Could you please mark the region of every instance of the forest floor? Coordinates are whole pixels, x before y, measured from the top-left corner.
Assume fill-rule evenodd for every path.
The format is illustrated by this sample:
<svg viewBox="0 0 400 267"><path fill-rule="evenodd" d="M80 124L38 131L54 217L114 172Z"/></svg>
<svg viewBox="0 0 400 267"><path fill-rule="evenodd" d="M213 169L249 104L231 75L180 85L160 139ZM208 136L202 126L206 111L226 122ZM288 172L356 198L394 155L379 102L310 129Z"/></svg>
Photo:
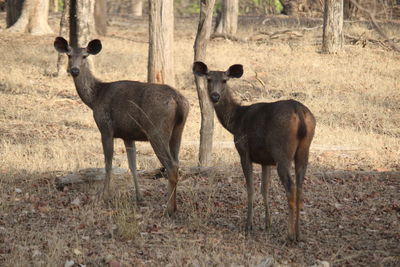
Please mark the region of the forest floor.
<svg viewBox="0 0 400 267"><path fill-rule="evenodd" d="M303 240L294 245L287 241L287 205L282 187L274 170L270 194L273 225L270 233L263 230L264 209L259 191L260 169L255 167L256 193L253 232L246 237L244 230L247 196L238 155L234 148L232 137L216 120L215 125L212 170L206 175L183 175L178 185L178 211L174 219L166 216L167 180L141 177L139 181L145 200L139 205L135 204L129 174L113 176L114 199L109 204L97 200L95 193L102 183L66 186L61 192L54 186L57 177L86 168L103 168L103 156L99 135L90 111L78 97L71 77L55 77L57 56L52 44L56 36L35 36L5 32L4 14L0 15L0 266L62 266L68 261L78 266L254 266L274 258L275 266L311 266L323 260L335 266L400 266L400 55L388 49L384 40L369 42L366 38L380 40L373 31L364 26L346 25L346 34L360 37L360 42L347 42L342 53L335 55L320 54L322 29L318 26L308 30L301 24L276 23L268 26L268 20L239 26L239 41L215 39L209 43L206 63L214 70L224 70L236 63L244 64L244 77L229 82L237 99L244 104L293 98L308 106L317 118L317 130L311 149L309 166L304 185L305 205L301 215L301 233ZM126 79L146 81L148 34L147 21L112 18L107 37L102 37L103 51L95 57L96 75L104 81ZM175 87L188 98L191 106L190 114L185 128L180 156L182 167L197 166L200 119L199 106L191 69L197 18L176 20L175 43ZM146 170L161 167L148 143L137 143L139 169ZM114 166L127 168L126 153L119 139L115 146ZM58 16L50 16L51 26L58 33ZM387 27L388 36L399 36L399 32Z"/></svg>

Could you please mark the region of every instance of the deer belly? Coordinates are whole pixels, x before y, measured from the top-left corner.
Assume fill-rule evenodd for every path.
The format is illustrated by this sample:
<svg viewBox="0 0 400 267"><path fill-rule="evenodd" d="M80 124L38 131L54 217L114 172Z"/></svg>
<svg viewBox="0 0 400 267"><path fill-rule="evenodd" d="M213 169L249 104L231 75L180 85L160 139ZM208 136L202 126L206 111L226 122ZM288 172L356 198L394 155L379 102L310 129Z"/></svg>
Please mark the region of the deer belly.
<svg viewBox="0 0 400 267"><path fill-rule="evenodd" d="M146 141L148 140L147 137L141 130L137 129L128 131L120 129L115 129L114 134L114 138L120 138L124 140L142 141Z"/></svg>
<svg viewBox="0 0 400 267"><path fill-rule="evenodd" d="M263 165L275 165L276 163L272 156L267 149L261 146L254 145L256 146L250 148L250 158L252 162Z"/></svg>

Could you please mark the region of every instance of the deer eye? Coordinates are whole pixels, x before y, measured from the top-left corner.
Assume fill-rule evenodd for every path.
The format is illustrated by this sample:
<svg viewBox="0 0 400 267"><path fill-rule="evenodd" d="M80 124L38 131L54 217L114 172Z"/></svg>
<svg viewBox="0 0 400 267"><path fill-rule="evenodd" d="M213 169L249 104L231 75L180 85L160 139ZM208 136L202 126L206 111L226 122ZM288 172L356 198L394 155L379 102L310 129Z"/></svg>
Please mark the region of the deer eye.
<svg viewBox="0 0 400 267"><path fill-rule="evenodd" d="M224 85L227 81L228 80L222 80L222 82Z"/></svg>
<svg viewBox="0 0 400 267"><path fill-rule="evenodd" d="M207 82L211 82L213 80L211 79L207 79Z"/></svg>
<svg viewBox="0 0 400 267"><path fill-rule="evenodd" d="M87 57L87 55L85 55L81 58L86 59Z"/></svg>

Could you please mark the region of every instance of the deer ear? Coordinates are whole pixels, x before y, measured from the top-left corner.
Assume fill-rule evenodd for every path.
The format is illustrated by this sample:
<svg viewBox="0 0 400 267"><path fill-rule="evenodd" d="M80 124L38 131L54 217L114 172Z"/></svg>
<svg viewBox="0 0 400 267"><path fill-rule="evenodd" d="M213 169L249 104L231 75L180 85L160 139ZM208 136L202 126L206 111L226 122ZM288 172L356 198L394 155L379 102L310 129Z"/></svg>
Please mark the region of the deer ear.
<svg viewBox="0 0 400 267"><path fill-rule="evenodd" d="M200 61L197 61L193 63L193 67L192 69L194 74L198 76L204 76L208 74L208 68L206 64Z"/></svg>
<svg viewBox="0 0 400 267"><path fill-rule="evenodd" d="M56 50L60 53L68 53L70 50L70 48L68 44L67 40L66 40L62 37L56 37L55 41L54 42L54 46Z"/></svg>
<svg viewBox="0 0 400 267"><path fill-rule="evenodd" d="M97 39L93 39L95 40L90 41L86 49L87 53L92 54L90 55L95 55L99 53L101 51L102 47L101 41Z"/></svg>
<svg viewBox="0 0 400 267"><path fill-rule="evenodd" d="M239 64L235 64L230 67L229 68L226 72L226 75L231 78L240 78L243 74L243 66Z"/></svg>

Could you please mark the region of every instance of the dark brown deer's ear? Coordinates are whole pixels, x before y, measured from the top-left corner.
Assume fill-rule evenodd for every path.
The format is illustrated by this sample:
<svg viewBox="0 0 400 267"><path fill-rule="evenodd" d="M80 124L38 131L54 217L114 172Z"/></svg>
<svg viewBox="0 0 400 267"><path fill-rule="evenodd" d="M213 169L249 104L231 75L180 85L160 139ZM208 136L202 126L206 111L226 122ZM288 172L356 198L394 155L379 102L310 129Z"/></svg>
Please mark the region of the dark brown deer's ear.
<svg viewBox="0 0 400 267"><path fill-rule="evenodd" d="M54 42L54 46L56 50L60 53L68 53L70 50L67 40L66 40L62 37L56 37L55 41Z"/></svg>
<svg viewBox="0 0 400 267"><path fill-rule="evenodd" d="M208 68L206 64L200 61L197 61L193 63L193 67L192 69L194 74L198 76L204 76L208 74Z"/></svg>
<svg viewBox="0 0 400 267"><path fill-rule="evenodd" d="M232 65L226 72L226 75L231 78L240 78L243 74L243 66L239 64L234 64L236 65Z"/></svg>
<svg viewBox="0 0 400 267"><path fill-rule="evenodd" d="M95 55L99 53L102 49L102 45L100 40L96 39L90 41L86 49L87 53L92 54L90 55Z"/></svg>

